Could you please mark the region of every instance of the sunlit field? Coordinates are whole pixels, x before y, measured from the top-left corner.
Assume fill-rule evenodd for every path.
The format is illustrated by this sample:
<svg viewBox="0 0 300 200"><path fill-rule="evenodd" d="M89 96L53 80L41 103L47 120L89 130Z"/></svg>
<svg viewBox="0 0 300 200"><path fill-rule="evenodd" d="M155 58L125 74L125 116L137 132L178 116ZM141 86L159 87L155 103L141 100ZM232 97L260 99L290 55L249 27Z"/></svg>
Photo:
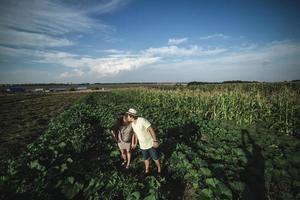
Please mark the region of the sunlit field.
<svg viewBox="0 0 300 200"><path fill-rule="evenodd" d="M70 101L62 96L51 96L53 107L50 107L49 101L41 101L43 96L34 99L19 95L15 102L2 100L2 117L6 122L2 122L5 132L1 136L3 141L9 137L15 138L15 142L28 143L19 156L6 155L1 161L1 198L6 199L23 198L44 199L194 199L299 199L300 147L299 135L300 125L300 83L249 83L245 84L218 84L153 88L123 88L104 93L91 93L77 100L78 96L72 96ZM141 115L150 121L156 132L160 145L163 176L156 176L153 162L150 176L142 177L143 165L141 153L138 149L133 152L133 165L129 171L122 170L119 150L109 131L115 120L117 113L124 112L131 107L137 109ZM42 130L30 140L26 139L28 131L24 133L20 130L24 121L26 130ZM26 118L18 119L18 111L12 112L12 106L21 106ZM25 123L26 119L44 120L41 126L37 123ZM28 107L22 107L21 102L25 103ZM35 103L28 105L27 101ZM19 129L11 125L18 125ZM48 113L50 117L44 117ZM12 113L8 118L8 113Z"/></svg>

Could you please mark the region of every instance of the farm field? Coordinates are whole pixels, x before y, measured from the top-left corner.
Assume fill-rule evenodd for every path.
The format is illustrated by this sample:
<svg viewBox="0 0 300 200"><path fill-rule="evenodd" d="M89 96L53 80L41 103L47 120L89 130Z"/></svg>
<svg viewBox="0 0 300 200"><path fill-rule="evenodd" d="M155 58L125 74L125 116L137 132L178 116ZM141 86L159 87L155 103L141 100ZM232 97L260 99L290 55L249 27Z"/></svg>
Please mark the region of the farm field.
<svg viewBox="0 0 300 200"><path fill-rule="evenodd" d="M26 198L37 199L196 199L300 199L300 143L299 139L300 113L300 84L273 84L231 84L195 86L190 88L182 87L175 89L164 88L160 89L140 88L115 90L108 93L92 93L85 96L72 106L58 111L56 116L41 135L23 151L19 157L7 157L1 160L1 170L0 179L2 199ZM143 165L139 149L133 153L133 167L127 172L120 167L120 153L109 131L114 122L117 113L126 111L130 107L134 107L151 122L159 138L163 174L160 178L153 173L147 177L141 176Z"/></svg>
<svg viewBox="0 0 300 200"><path fill-rule="evenodd" d="M11 94L9 95L1 95L0 98L0 145L1 157L7 154L18 155L23 151L27 144L32 142L46 130L51 119L52 119L65 109L87 94Z"/></svg>

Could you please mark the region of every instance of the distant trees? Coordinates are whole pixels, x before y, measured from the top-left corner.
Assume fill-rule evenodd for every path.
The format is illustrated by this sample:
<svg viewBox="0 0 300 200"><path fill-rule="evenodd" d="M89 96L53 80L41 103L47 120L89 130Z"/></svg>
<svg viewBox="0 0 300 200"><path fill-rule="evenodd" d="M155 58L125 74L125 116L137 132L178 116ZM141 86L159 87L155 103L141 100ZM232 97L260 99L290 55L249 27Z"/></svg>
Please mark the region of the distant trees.
<svg viewBox="0 0 300 200"><path fill-rule="evenodd" d="M229 80L231 81L216 82L205 82L193 81L188 83L187 86L194 86L198 85L211 84L220 84L235 83L260 83L257 81L250 81L234 80Z"/></svg>

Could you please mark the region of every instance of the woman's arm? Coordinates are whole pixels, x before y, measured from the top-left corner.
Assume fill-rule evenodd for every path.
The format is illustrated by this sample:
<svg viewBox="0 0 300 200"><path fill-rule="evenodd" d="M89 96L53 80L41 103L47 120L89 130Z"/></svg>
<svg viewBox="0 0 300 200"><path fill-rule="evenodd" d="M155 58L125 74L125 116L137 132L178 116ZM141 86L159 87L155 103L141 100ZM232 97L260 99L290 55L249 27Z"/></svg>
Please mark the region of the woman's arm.
<svg viewBox="0 0 300 200"><path fill-rule="evenodd" d="M117 134L116 134L115 130L111 130L112 135L114 139L118 142Z"/></svg>

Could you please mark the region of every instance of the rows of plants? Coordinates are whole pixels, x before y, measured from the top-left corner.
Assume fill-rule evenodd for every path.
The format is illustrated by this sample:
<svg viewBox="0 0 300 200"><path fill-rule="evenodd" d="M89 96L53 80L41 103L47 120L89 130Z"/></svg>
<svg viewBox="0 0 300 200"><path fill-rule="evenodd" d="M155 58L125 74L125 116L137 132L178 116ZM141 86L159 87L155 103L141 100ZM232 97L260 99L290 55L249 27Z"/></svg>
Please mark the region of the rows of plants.
<svg viewBox="0 0 300 200"><path fill-rule="evenodd" d="M282 93L286 91L289 93L292 91L298 93L296 94L300 94L300 82L298 81L299 82L295 82L267 83L238 83L216 84L212 84L188 85L188 89L191 90L195 90L199 92L225 92L223 91L229 92L234 91L234 92L238 91L240 93L259 93L263 95L268 96L273 95L277 93ZM182 87L182 89L186 90L186 88Z"/></svg>
<svg viewBox="0 0 300 200"><path fill-rule="evenodd" d="M0 158L9 156L17 156L25 149L26 145L32 143L35 139L46 131L50 120L60 114L65 109L74 104L78 100L85 95L84 93L64 94L44 94L40 93L34 94L28 94L8 94L0 96L0 152L1 150Z"/></svg>
<svg viewBox="0 0 300 200"><path fill-rule="evenodd" d="M206 92L202 92L186 90L181 91L175 90L176 91L154 90L149 90L139 89L131 91L131 95L135 96L140 105L146 106L149 105L160 107L169 107L187 116L196 117L207 120L227 120L234 121L238 124L245 124L250 125L258 123L263 124L267 128L273 129L278 133L299 136L300 128L300 94L298 90L285 88L266 95L258 91L254 92L242 92L238 89L228 92L227 90L219 91L214 90Z"/></svg>
<svg viewBox="0 0 300 200"><path fill-rule="evenodd" d="M139 90L121 90L110 93L90 94L80 102L64 112L50 123L48 130L35 142L29 145L20 158L1 160L1 182L2 198L29 197L36 199L52 199L56 198L81 199L220 199L294 199L299 198L300 181L299 172L300 161L299 157L300 141L289 135L297 131L295 114L287 117L293 125L281 129L274 125L279 122L272 115L282 115L275 110L269 112L279 100L245 94L229 93L209 95L204 93L170 91L150 90L137 89ZM117 113L126 111L130 107L134 107L151 122L157 133L160 143L161 157L163 168L163 177L149 176L145 178L140 176L143 168L138 149L135 153L132 170L125 172L119 167L120 155L115 143L111 138L109 130L114 122ZM296 98L289 99L295 113L300 110ZM253 121L247 121L249 115L253 117Z"/></svg>
<svg viewBox="0 0 300 200"><path fill-rule="evenodd" d="M275 134L280 131L271 123L276 123L276 120L270 121L258 118L254 119L256 123L249 124L246 120L236 124L238 117L242 120L245 115L235 116L234 120L223 117L213 119L205 114L206 106L213 105L218 106L218 102L211 97L202 108L202 112L197 112L198 106L194 103L202 101L196 99L194 94L163 93L159 91L138 91L119 93L120 97L130 96L130 102L138 108L145 116L151 120L161 138L163 153L163 161L168 168L168 174L173 177L168 181L181 180L185 186L192 197L204 199L245 199L246 197L254 199L293 199L299 196L299 171L300 161L298 157L300 146L299 140L285 134ZM263 114L264 110L257 110L248 106L249 114L256 112ZM246 105L250 98L246 98L238 104ZM220 106L215 112L221 112L224 108ZM237 112L244 106L232 108ZM294 104L295 108L299 109L299 104ZM221 105L229 107L230 103ZM231 98L230 94L224 98ZM273 105L273 101L266 103Z"/></svg>
<svg viewBox="0 0 300 200"><path fill-rule="evenodd" d="M52 199L56 198L63 199L134 199L142 197L154 198L159 198L157 191L159 182L152 177L147 178L146 182L137 180L141 177L125 175L119 168L120 155L110 136L109 129L113 122L114 118L113 112L108 112L109 106L112 108L116 105L110 104L109 98L104 100L108 103L97 108L93 106L89 105L90 97L81 102L75 105L61 114L61 115L51 122L47 131L33 143L29 145L24 153L18 158L12 158L5 160L1 160L1 174L0 178L1 188L1 199L23 198L40 199ZM144 195L139 194L143 191Z"/></svg>
<svg viewBox="0 0 300 200"><path fill-rule="evenodd" d="M241 125L237 125L234 120L230 122L224 119L220 119L213 120L202 114L194 115L193 108L189 107L194 101L186 97L181 99L180 95L176 95L154 91L137 90L131 91L117 92L113 101L117 101L122 106L116 107L115 112L124 111L124 107L135 105L141 113L152 122L161 138L163 153L163 161L168 168L167 173L172 177L166 181L167 185L171 183L175 180L183 181L183 186L191 185L190 193L196 198L201 197L225 199L237 199L249 196L254 195L254 198L264 197L272 199L293 199L297 194L299 176L299 172L297 167L300 163L296 156L299 152L299 142L292 137L280 134L275 134L277 129L266 129L267 125L258 123L249 127ZM161 185L171 197L175 189L176 185L172 188ZM179 161L187 155L190 161L185 160L182 165ZM209 185L211 180L218 183L214 187ZM258 180L250 180L255 176ZM191 190L198 191L198 193L191 192ZM206 173L207 177L200 176ZM188 177L186 180L179 177ZM289 156L285 158L282 154ZM266 122L270 124L273 122Z"/></svg>

